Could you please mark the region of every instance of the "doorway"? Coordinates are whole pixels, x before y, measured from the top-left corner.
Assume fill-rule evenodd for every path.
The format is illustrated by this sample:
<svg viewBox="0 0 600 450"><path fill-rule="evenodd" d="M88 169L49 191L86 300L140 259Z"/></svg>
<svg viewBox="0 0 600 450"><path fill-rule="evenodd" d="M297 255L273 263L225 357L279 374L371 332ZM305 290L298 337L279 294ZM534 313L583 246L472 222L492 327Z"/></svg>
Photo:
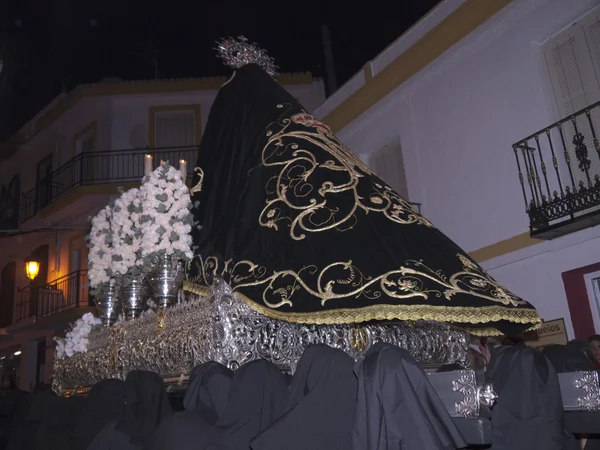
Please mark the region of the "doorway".
<svg viewBox="0 0 600 450"><path fill-rule="evenodd" d="M8 326L12 323L13 317L13 310L15 301L16 279L16 262L13 261L5 265L1 271L0 280L0 329Z"/></svg>
<svg viewBox="0 0 600 450"><path fill-rule="evenodd" d="M37 166L36 183L36 211L38 211L51 203L53 196L53 182L52 178L53 170L53 158L51 154L39 162Z"/></svg>
<svg viewBox="0 0 600 450"><path fill-rule="evenodd" d="M74 306L78 305L81 295L82 286L81 285L81 276L80 272L81 266L81 249L71 249L69 256L69 274L67 290L68 306Z"/></svg>

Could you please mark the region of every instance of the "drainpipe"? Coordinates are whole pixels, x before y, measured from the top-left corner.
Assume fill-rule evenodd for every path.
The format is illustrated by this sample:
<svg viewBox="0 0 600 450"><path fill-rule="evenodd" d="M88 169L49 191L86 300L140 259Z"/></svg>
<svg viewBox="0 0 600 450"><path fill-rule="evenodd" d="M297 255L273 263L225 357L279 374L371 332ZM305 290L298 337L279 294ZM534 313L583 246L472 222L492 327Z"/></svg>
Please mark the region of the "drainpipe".
<svg viewBox="0 0 600 450"><path fill-rule="evenodd" d="M55 237L55 270L57 278L61 268L60 265L61 254L60 247L60 232L57 231Z"/></svg>
<svg viewBox="0 0 600 450"><path fill-rule="evenodd" d="M337 89L337 84L331 37L330 31L328 25L322 25L321 30L322 43L324 52L325 62L325 72L327 96L332 95Z"/></svg>

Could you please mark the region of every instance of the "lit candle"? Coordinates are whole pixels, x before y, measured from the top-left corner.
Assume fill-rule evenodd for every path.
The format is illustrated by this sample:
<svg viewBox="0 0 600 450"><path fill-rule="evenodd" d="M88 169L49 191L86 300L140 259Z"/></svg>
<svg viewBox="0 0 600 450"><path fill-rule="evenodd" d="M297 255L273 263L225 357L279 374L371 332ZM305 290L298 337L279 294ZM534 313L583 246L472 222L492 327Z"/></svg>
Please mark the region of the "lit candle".
<svg viewBox="0 0 600 450"><path fill-rule="evenodd" d="M145 157L144 174L145 176L149 175L152 172L153 168L153 159L152 155L146 153Z"/></svg>
<svg viewBox="0 0 600 450"><path fill-rule="evenodd" d="M187 163L185 160L181 159L179 162L180 166L179 165L179 169L184 179L188 178L187 177Z"/></svg>

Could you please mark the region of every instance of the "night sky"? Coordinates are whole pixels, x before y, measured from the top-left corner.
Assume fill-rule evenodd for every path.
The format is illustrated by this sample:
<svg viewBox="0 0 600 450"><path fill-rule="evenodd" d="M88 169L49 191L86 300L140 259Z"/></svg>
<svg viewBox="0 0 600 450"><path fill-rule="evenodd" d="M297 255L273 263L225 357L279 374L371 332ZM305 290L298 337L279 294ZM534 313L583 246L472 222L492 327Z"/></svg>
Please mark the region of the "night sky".
<svg viewBox="0 0 600 450"><path fill-rule="evenodd" d="M439 2L436 0L374 0L358 2L363 8L348 7L355 2L336 0L309 2L164 0L159 2L150 0L0 0L0 40L4 69L0 77L0 140L7 137L63 89L69 90L78 84L96 82L106 77L118 77L124 79L153 79L156 71L152 60L158 52L160 78L168 78L225 75L229 71L215 58L214 41L222 37L244 35L252 41L256 41L274 57L282 72L298 72L309 71L318 76L324 76L324 60L321 39L321 25L328 24L331 33L338 85L342 84Z"/></svg>

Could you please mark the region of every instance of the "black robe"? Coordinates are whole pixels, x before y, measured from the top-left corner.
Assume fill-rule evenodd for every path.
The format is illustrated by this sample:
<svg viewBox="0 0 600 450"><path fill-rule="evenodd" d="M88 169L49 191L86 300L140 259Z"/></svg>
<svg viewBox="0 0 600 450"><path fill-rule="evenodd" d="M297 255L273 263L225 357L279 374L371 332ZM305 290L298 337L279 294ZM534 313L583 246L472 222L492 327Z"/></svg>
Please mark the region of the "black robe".
<svg viewBox="0 0 600 450"><path fill-rule="evenodd" d="M291 382L290 397L286 408L287 412L277 420L251 442L251 450L346 450L350 449L352 428L355 413L357 381L353 372L354 360L342 351L323 345L314 345L308 347L302 356Z"/></svg>
<svg viewBox="0 0 600 450"><path fill-rule="evenodd" d="M480 333L517 332L541 322L534 308L498 284L461 249L415 210L338 140L328 127L307 113L298 101L258 66L250 63L241 69L222 87L213 104L200 148L193 187L194 215L203 228L194 231L195 257L188 266L188 290L195 290L194 284L211 285L215 276L224 276L253 310L270 317L296 323L328 324L355 323L376 320L432 320L457 324L469 328L481 328Z"/></svg>
<svg viewBox="0 0 600 450"><path fill-rule="evenodd" d="M222 434L221 446L224 450L248 450L250 440L264 430L278 417L284 413L289 394L285 376L271 363L265 360L257 360L246 364L239 368L234 374L227 406L217 423L217 427Z"/></svg>
<svg viewBox="0 0 600 450"><path fill-rule="evenodd" d="M173 449L186 450L205 449L211 445L215 448L219 448L222 438L221 430L213 426L226 410L233 374L229 369L215 362L209 362L196 367L192 370L188 387L183 402L185 411L174 415L161 422L150 443L144 450L169 450Z"/></svg>
<svg viewBox="0 0 600 450"><path fill-rule="evenodd" d="M541 352L522 346L504 346L492 349L492 356L487 371L487 376L498 396L497 401L492 410L492 420L493 450L530 450L534 449L555 450L562 450L566 448L569 437L565 430L564 415L560 388L557 375L551 364Z"/></svg>
<svg viewBox="0 0 600 450"><path fill-rule="evenodd" d="M79 416L74 422L74 427L71 434L70 450L86 450L95 437L109 422L117 420L124 409L125 403L125 384L122 380L108 379L100 382L94 385L89 392L86 399L86 404Z"/></svg>
<svg viewBox="0 0 600 450"><path fill-rule="evenodd" d="M115 422L109 422L95 438L90 446L90 450L128 450L138 448L142 448L150 443L153 435L159 424L173 413L165 388L163 380L158 374L145 371L138 370L128 373L125 386L126 403L119 419Z"/></svg>
<svg viewBox="0 0 600 450"><path fill-rule="evenodd" d="M34 391L28 399L27 405L24 405L22 412L24 420L20 420L13 429L7 446L7 450L35 450L37 439L37 434L44 416L44 414L48 407L54 400L57 396L49 389Z"/></svg>
<svg viewBox="0 0 600 450"><path fill-rule="evenodd" d="M80 396L68 397L55 397L48 403L38 430L36 437L36 450L64 450L70 448L70 437L73 426L79 415L85 408L86 398Z"/></svg>
<svg viewBox="0 0 600 450"><path fill-rule="evenodd" d="M206 414L205 421L209 423L214 424L223 414L227 406L233 376L233 372L225 366L215 362L209 362L193 368L190 377L190 381L183 400L183 405L186 412L195 411Z"/></svg>
<svg viewBox="0 0 600 450"><path fill-rule="evenodd" d="M551 363L557 373L575 372L584 371L595 371L596 368L593 362L579 349L573 346L566 344L568 345L552 345L543 349L543 353Z"/></svg>
<svg viewBox="0 0 600 450"><path fill-rule="evenodd" d="M352 439L352 450L390 450L394 449L413 450L451 450L466 447L465 442L424 371L406 350L389 344L375 344L368 352L364 360L356 365L356 370L359 382L358 393L358 405Z"/></svg>
<svg viewBox="0 0 600 450"><path fill-rule="evenodd" d="M8 443L12 431L19 420L18 413L26 404L29 394L27 392L17 389L10 389L2 399L0 407L0 450L4 450Z"/></svg>

